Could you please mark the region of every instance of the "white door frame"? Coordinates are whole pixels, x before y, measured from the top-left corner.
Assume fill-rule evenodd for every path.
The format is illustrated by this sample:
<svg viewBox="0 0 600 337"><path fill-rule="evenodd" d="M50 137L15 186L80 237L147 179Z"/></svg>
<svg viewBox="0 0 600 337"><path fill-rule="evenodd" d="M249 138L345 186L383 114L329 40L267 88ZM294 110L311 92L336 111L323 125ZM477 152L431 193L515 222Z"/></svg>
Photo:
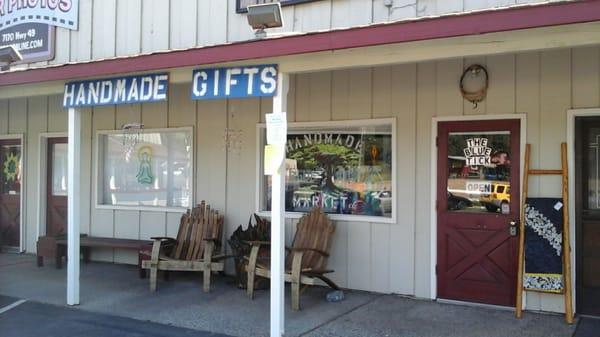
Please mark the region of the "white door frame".
<svg viewBox="0 0 600 337"><path fill-rule="evenodd" d="M430 240L430 299L437 299L437 277L436 273L437 257L437 212L436 208L437 194L437 172L438 168L437 165L438 149L436 144L436 140L438 132L438 125L440 122L473 121L498 120L513 119L520 120L520 139L521 163L520 172L522 173L524 169L524 160L526 140L526 132L527 128L526 121L526 114L503 114L499 115L477 115L432 117L431 148L431 156L430 179L431 183L430 216L430 221L431 225L430 230L431 235ZM519 195L522 195L523 182L520 177L520 184ZM523 307L525 307L525 296L523 296Z"/></svg>
<svg viewBox="0 0 600 337"><path fill-rule="evenodd" d="M572 295L574 314L576 311L576 290L577 292L576 281L577 272L576 266L576 224L575 201L575 188L574 184L575 180L575 121L576 117L596 117L600 116L600 108L587 108L585 109L569 109L567 112L567 143L568 173L569 187L569 213L570 241L571 247L575 247L575 249L571 249L572 283Z"/></svg>
<svg viewBox="0 0 600 337"><path fill-rule="evenodd" d="M39 182L38 186L37 215L38 225L36 228L36 239L46 234L46 224L47 216L46 218L47 202L47 168L48 160L47 156L48 152L48 139L55 138L65 138L69 135L65 132L52 132L48 133L40 133L38 143L39 147L38 160L38 175Z"/></svg>
<svg viewBox="0 0 600 337"><path fill-rule="evenodd" d="M0 135L0 140L19 140L21 145L21 174L20 199L20 216L19 221L20 231L19 248L19 252L24 252L26 245L26 229L24 220L26 215L25 212L26 209L25 204L26 200L25 195L26 191L26 176L27 174L26 147L24 134L20 133L21 134L12 134Z"/></svg>

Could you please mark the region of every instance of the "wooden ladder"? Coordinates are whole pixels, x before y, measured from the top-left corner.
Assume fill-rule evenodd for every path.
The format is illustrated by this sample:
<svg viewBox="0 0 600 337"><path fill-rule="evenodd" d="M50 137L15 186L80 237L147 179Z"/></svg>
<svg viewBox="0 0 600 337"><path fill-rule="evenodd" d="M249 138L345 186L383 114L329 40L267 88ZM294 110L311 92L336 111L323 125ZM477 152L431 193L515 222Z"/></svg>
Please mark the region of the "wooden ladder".
<svg viewBox="0 0 600 337"><path fill-rule="evenodd" d="M530 169L530 144L526 144L523 180L523 188L521 201L520 220L519 250L518 263L518 273L516 303L516 317L521 319L523 310L522 306L524 266L525 221L525 205L528 194L528 182L530 175L562 175L563 223L563 252L562 256L563 264L564 291L563 291L565 303L565 319L568 324L573 324L572 287L571 272L569 222L569 208L567 147L566 143L561 143L561 160L562 168L552 170Z"/></svg>

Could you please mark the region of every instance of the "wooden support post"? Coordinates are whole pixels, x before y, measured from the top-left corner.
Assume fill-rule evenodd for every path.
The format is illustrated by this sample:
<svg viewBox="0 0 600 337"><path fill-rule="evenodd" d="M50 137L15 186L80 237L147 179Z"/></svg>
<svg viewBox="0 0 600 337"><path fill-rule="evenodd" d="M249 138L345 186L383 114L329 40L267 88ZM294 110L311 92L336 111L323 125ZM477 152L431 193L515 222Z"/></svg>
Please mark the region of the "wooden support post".
<svg viewBox="0 0 600 337"><path fill-rule="evenodd" d="M523 302L523 286L524 264L524 253L525 231L525 205L528 192L528 178L530 155L530 144L526 144L525 152L524 173L523 175L521 203L519 230L519 240L518 263L518 270L516 296L516 318L522 318Z"/></svg>
<svg viewBox="0 0 600 337"><path fill-rule="evenodd" d="M563 214L563 268L565 309L565 319L568 324L573 324L573 312L572 289L571 266L571 252L570 241L569 206L569 190L568 171L567 148L567 144L562 142L561 147L562 177Z"/></svg>
<svg viewBox="0 0 600 337"><path fill-rule="evenodd" d="M67 305L78 305L80 300L80 223L81 195L80 191L81 157L81 110L70 108L68 112L68 214L67 237Z"/></svg>
<svg viewBox="0 0 600 337"><path fill-rule="evenodd" d="M281 144L274 144L277 148L277 171L272 175L271 212L271 271L270 294L270 337L280 337L284 335L284 294L285 286L284 281L285 263L285 191L285 143ZM273 99L273 114L285 114L287 107L287 96L289 88L289 75L281 72L278 75L278 87L276 96Z"/></svg>

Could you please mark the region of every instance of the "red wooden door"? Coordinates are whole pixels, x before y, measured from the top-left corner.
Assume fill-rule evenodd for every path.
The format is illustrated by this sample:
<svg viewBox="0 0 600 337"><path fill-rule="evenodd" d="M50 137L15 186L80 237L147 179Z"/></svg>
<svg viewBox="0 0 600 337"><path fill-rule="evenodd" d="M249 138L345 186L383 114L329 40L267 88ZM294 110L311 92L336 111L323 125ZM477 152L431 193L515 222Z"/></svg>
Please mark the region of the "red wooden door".
<svg viewBox="0 0 600 337"><path fill-rule="evenodd" d="M16 247L20 247L20 211L21 177L21 145L20 140L0 140L0 246Z"/></svg>
<svg viewBox="0 0 600 337"><path fill-rule="evenodd" d="M48 151L47 156L48 160L47 171L47 200L46 235L52 236L66 234L67 218L67 138L50 138L47 143Z"/></svg>
<svg viewBox="0 0 600 337"><path fill-rule="evenodd" d="M438 136L438 153L437 254L437 281L439 298L508 306L515 306L518 239L516 225L511 233L511 222L519 220L520 162L520 120L489 120L483 121L440 122Z"/></svg>

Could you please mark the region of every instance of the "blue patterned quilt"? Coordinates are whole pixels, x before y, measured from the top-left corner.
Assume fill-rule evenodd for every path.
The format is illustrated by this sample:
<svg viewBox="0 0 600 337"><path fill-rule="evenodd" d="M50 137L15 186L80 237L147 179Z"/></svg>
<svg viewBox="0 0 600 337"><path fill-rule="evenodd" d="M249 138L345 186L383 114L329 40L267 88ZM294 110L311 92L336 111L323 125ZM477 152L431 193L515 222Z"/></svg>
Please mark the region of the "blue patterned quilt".
<svg viewBox="0 0 600 337"><path fill-rule="evenodd" d="M525 206L525 262L524 289L529 290L558 293L563 291L562 243L563 239L563 203L561 198L527 198Z"/></svg>

